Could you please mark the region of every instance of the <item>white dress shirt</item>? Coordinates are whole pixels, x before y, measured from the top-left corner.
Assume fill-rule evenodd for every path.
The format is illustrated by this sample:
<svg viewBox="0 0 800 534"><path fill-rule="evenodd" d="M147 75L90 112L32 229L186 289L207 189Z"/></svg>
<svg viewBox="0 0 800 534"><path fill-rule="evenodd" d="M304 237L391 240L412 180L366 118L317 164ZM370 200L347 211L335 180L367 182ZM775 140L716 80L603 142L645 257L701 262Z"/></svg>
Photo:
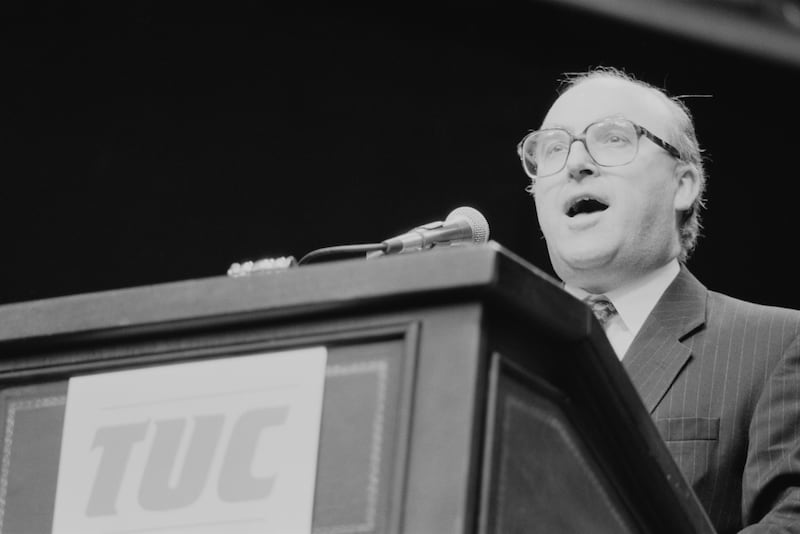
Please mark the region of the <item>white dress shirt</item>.
<svg viewBox="0 0 800 534"><path fill-rule="evenodd" d="M667 288L679 273L680 267L676 258L669 263L622 287L604 293L614 306L618 313L611 317L605 326L605 331L611 345L620 360L622 359L647 318ZM582 300L591 293L581 288L565 285L565 290L574 296Z"/></svg>

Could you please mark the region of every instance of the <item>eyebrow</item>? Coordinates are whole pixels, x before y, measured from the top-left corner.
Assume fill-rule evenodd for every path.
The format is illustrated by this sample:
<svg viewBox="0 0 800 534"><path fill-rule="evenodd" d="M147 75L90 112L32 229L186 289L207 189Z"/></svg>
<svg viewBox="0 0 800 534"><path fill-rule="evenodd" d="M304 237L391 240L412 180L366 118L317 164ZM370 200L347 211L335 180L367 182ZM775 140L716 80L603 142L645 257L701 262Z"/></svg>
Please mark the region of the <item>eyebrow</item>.
<svg viewBox="0 0 800 534"><path fill-rule="evenodd" d="M570 128L565 125L561 124L552 124L547 126L543 125L541 129L553 129L557 128L562 129L569 131L570 131Z"/></svg>
<svg viewBox="0 0 800 534"><path fill-rule="evenodd" d="M619 118L629 120L626 116L621 113L615 113L615 114L603 116L598 118L596 118L588 123L587 126L595 123L603 121L608 119ZM552 129L557 128L572 132L571 128L565 125L556 123L557 124L553 124L545 126L543 125L541 129Z"/></svg>

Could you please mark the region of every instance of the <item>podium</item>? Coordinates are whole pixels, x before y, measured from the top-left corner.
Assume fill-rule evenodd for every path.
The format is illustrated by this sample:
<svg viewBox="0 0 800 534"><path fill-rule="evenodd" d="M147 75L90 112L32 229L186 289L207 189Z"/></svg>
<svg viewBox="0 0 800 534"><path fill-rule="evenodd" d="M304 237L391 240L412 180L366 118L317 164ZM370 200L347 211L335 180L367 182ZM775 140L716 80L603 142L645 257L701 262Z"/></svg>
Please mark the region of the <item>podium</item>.
<svg viewBox="0 0 800 534"><path fill-rule="evenodd" d="M69 378L76 375L324 345L328 352L312 528L318 534L359 533L713 533L709 520L677 468L630 381L589 309L541 272L494 242L479 247L466 246L367 260L338 261L235 278L217 277L0 306L0 400L4 441L0 469L0 533L48 533L52 523L62 426Z"/></svg>

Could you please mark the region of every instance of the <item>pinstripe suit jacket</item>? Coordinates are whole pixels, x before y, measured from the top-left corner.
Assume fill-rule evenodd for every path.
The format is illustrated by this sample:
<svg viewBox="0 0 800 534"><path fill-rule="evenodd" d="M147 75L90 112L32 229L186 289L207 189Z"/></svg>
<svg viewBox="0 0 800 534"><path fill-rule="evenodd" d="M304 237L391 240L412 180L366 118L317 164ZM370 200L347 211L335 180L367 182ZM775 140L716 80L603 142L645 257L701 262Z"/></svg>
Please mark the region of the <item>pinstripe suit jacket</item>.
<svg viewBox="0 0 800 534"><path fill-rule="evenodd" d="M623 358L623 363L675 459L720 534L734 532L800 532L800 312L744 302L708 290L684 267L654 308Z"/></svg>

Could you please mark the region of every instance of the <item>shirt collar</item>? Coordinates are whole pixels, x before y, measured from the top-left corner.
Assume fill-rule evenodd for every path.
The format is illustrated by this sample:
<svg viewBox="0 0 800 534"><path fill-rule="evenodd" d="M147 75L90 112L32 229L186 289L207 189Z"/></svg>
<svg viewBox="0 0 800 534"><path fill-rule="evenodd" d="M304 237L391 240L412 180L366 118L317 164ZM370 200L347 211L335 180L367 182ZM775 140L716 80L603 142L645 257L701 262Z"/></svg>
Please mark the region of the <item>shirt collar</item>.
<svg viewBox="0 0 800 534"><path fill-rule="evenodd" d="M635 336L667 288L680 272L680 267L676 258L663 266L621 287L604 293L614 306L625 325L631 332ZM581 288L565 285L565 290L574 296L582 300L591 293Z"/></svg>

